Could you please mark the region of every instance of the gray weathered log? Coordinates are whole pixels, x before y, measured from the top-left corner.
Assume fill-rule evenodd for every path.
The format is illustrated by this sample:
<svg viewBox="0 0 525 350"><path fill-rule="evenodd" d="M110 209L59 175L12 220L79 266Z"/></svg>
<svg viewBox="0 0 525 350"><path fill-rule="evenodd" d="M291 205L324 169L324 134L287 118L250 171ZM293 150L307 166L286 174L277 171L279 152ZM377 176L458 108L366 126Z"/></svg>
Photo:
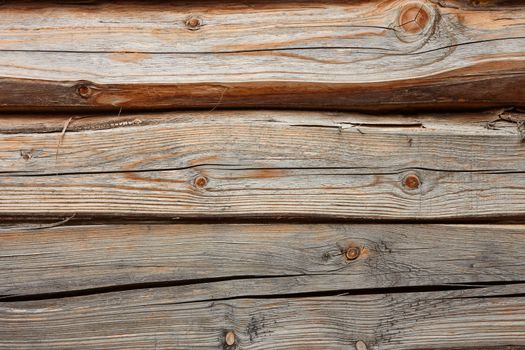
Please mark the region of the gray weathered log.
<svg viewBox="0 0 525 350"><path fill-rule="evenodd" d="M24 121L19 117L0 117L0 186L0 215L21 217L35 215L61 218L76 214L77 218L93 216L189 218L248 217L379 219L417 219L518 218L525 214L525 149L519 124L520 114L512 112L493 112L444 116L376 117L347 113L214 111L210 113L183 112L154 115L140 114L115 118L87 117L71 120L64 135L61 131L70 118ZM412 175L419 176L419 183L405 181Z"/></svg>
<svg viewBox="0 0 525 350"><path fill-rule="evenodd" d="M243 289L246 284L243 280L196 285L127 291L99 295L20 302L0 303L0 348L9 350L43 348L64 349L146 349L324 349L415 350L430 349L453 350L516 350L525 348L525 301L523 284L454 291L414 293L326 296L324 297L261 298L220 299L230 289ZM235 341L230 347L225 344L225 334L234 331Z"/></svg>
<svg viewBox="0 0 525 350"><path fill-rule="evenodd" d="M231 279L244 279L244 288L232 289L228 296L259 295L416 286L525 281L525 225L295 225L283 224L279 225L132 225L76 226L34 230L0 230L0 296L20 296L154 283L186 283L196 280ZM358 248L355 260L347 260L346 253L349 248Z"/></svg>

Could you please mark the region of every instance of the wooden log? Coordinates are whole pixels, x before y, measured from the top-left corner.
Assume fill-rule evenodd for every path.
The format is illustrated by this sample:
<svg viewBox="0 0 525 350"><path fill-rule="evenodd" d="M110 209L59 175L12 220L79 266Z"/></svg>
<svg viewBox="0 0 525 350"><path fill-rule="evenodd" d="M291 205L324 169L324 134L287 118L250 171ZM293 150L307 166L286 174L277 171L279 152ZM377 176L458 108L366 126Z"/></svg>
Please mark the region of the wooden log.
<svg viewBox="0 0 525 350"><path fill-rule="evenodd" d="M518 218L525 213L525 171L520 115L510 112L489 112L482 114L457 114L449 116L376 117L345 113L330 113L243 111L219 112L208 113L173 113L151 116L141 114L116 118L86 118L75 120L51 118L51 122L25 120L21 117L0 119L0 185L0 216L65 218L74 214L79 218L97 215L102 217L211 218L227 217L262 218L427 219ZM66 123L68 131L62 132Z"/></svg>
<svg viewBox="0 0 525 350"><path fill-rule="evenodd" d="M352 295L261 299L257 298L221 299L216 297L229 288L243 288L243 284L218 285L211 283L187 291L187 286L130 291L70 298L4 303L0 303L0 348L8 350L42 348L65 349L146 349L302 349L409 350L435 349L450 350L516 350L525 348L525 301L523 284L482 288L469 290L415 293Z"/></svg>
<svg viewBox="0 0 525 350"><path fill-rule="evenodd" d="M8 297L126 287L140 285L184 284L215 280L236 279L245 281L244 287L230 290L228 297L316 292L326 292L396 287L462 284L485 282L515 282L523 279L523 262L525 258L525 227L520 225L314 225L287 225L139 225L77 226L31 230L0 230L0 296Z"/></svg>
<svg viewBox="0 0 525 350"><path fill-rule="evenodd" d="M121 109L251 107L381 110L431 108L472 108L525 105L525 91L519 87L525 85L525 25L522 20L525 10L518 2L482 1L415 1L409 0L337 1L225 1L217 2L200 0L189 2L166 2L90 1L63 6L62 2L2 2L0 14L0 110L101 109L117 111Z"/></svg>

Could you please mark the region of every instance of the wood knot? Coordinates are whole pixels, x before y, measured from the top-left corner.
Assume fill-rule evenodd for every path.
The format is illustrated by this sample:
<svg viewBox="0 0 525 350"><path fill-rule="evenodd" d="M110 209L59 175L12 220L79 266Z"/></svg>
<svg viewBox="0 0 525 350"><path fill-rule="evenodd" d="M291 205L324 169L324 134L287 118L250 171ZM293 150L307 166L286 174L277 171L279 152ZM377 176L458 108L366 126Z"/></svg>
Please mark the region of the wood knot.
<svg viewBox="0 0 525 350"><path fill-rule="evenodd" d="M235 344L236 338L234 331L230 330L225 335L224 341L227 346L232 346Z"/></svg>
<svg viewBox="0 0 525 350"><path fill-rule="evenodd" d="M403 8L400 13L399 18L399 27L406 32L414 34L422 32L425 29L431 18L430 14L424 5L414 4L410 4Z"/></svg>
<svg viewBox="0 0 525 350"><path fill-rule="evenodd" d="M200 29L202 26L202 21L200 18L193 16L189 16L185 21L185 25L187 28L188 29L193 31L196 30Z"/></svg>
<svg viewBox="0 0 525 350"><path fill-rule="evenodd" d="M345 255L346 259L349 261L351 261L357 259L361 253L361 249L358 247L350 247L346 250Z"/></svg>
<svg viewBox="0 0 525 350"><path fill-rule="evenodd" d="M25 150L21 150L20 152L20 156L26 161L30 160L33 156L31 151Z"/></svg>
<svg viewBox="0 0 525 350"><path fill-rule="evenodd" d="M418 2L411 2L400 8L396 22L391 25L395 28L395 34L400 41L408 43L419 41L426 42L435 32L440 18L439 10L436 8L426 3Z"/></svg>
<svg viewBox="0 0 525 350"><path fill-rule="evenodd" d="M79 96L86 99L87 98L91 95L92 91L92 90L89 86L85 84L82 84L77 87L77 92Z"/></svg>
<svg viewBox="0 0 525 350"><path fill-rule="evenodd" d="M197 176L194 181L194 185L198 188L203 188L208 184L208 180L206 177L202 176Z"/></svg>
<svg viewBox="0 0 525 350"><path fill-rule="evenodd" d="M409 190L414 190L418 189L421 185L421 182L419 178L416 174L410 174L406 176L405 176L402 181L403 187Z"/></svg>
<svg viewBox="0 0 525 350"><path fill-rule="evenodd" d="M361 340L358 340L355 345L356 350L367 350L367 346L365 342Z"/></svg>

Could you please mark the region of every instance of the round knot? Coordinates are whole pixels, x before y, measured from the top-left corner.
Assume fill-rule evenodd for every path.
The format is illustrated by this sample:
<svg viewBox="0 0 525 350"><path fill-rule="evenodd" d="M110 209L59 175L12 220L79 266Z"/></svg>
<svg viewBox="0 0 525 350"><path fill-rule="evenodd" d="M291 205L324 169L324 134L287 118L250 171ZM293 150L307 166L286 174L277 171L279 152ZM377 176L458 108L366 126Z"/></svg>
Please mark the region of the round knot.
<svg viewBox="0 0 525 350"><path fill-rule="evenodd" d="M78 95L85 99L89 97L91 94L91 88L87 85L83 84L79 86L78 85L77 91Z"/></svg>
<svg viewBox="0 0 525 350"><path fill-rule="evenodd" d="M399 9L398 18L394 24L396 36L403 42L411 43L411 42L423 40L431 35L435 32L437 23L440 17L437 9L425 3L412 2L407 4Z"/></svg>
<svg viewBox="0 0 525 350"><path fill-rule="evenodd" d="M193 16L186 18L185 24L188 30L198 30L202 25L202 21L200 18Z"/></svg>
<svg viewBox="0 0 525 350"><path fill-rule="evenodd" d="M360 254L360 248L358 247L349 247L346 251L345 255L347 260L351 261L354 260L358 258Z"/></svg>
<svg viewBox="0 0 525 350"><path fill-rule="evenodd" d="M225 341L226 345L231 346L235 344L236 336L235 338L235 333L232 331L228 331L225 336Z"/></svg>
<svg viewBox="0 0 525 350"><path fill-rule="evenodd" d="M425 29L430 20L430 15L424 5L410 4L403 8L400 13L399 18L399 27L406 32L414 34L421 32Z"/></svg>
<svg viewBox="0 0 525 350"><path fill-rule="evenodd" d="M421 182L419 178L416 174L410 174L406 176L405 176L402 182L404 187L410 190L415 190L419 188L421 184Z"/></svg>
<svg viewBox="0 0 525 350"><path fill-rule="evenodd" d="M203 188L207 185L208 181L208 180L206 177L202 176L197 176L194 180L194 185L198 188Z"/></svg>

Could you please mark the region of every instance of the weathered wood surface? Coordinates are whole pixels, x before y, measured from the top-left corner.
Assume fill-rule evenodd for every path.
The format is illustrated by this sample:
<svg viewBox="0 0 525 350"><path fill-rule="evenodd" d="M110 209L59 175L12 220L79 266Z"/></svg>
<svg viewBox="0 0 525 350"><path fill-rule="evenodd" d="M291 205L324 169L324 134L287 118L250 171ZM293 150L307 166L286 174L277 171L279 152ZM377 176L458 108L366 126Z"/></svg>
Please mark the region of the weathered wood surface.
<svg viewBox="0 0 525 350"><path fill-rule="evenodd" d="M364 110L422 108L474 108L494 106L525 105L525 21L525 9L520 1L423 1L401 0L347 1L256 1L131 2L127 1L104 2L90 1L64 6L63 2L4 1L0 7L0 110L55 109L102 109L218 107L352 108Z"/></svg>
<svg viewBox="0 0 525 350"><path fill-rule="evenodd" d="M244 288L230 290L227 297L381 288L475 283L484 282L512 282L525 280L525 226L516 225L253 225L139 225L69 226L36 230L20 229L0 230L0 297L12 297L157 283L190 283L195 280L244 279ZM346 252L350 249L359 248L349 261Z"/></svg>
<svg viewBox="0 0 525 350"><path fill-rule="evenodd" d="M33 215L57 218L75 214L77 218L94 216L107 217L207 218L234 217L382 219L414 219L519 218L525 213L525 149L522 142L523 132L519 114L493 112L445 116L375 117L346 113L213 111L209 113L171 113L152 116L141 114L113 119L96 117L73 120L67 125L68 117L34 122L18 117L0 119L0 186L0 215L21 217ZM419 183L408 183L406 178L416 174ZM506 119L491 123L502 116ZM63 135L64 124L69 129Z"/></svg>
<svg viewBox="0 0 525 350"><path fill-rule="evenodd" d="M0 1L0 312L0 349L205 349L506 350L525 349L525 121L521 107L525 107L525 9L521 1L401 0L343 1L165 1ZM376 116L337 112L219 110L234 107L385 111L440 110L498 107L496 111ZM131 113L133 109L170 109L205 108L208 112ZM62 110L71 114L32 115L28 113ZM402 223L393 220L424 221L427 225ZM104 110L106 114L79 114Z"/></svg>
<svg viewBox="0 0 525 350"><path fill-rule="evenodd" d="M417 293L324 296L326 297L252 298L221 299L219 295L230 288L244 288L244 283L219 283L204 284L193 288L185 286L128 291L100 295L0 304L0 348L9 350L42 348L75 349L252 349L373 349L512 350L525 349L525 287L521 284L456 291ZM229 347L225 342L225 334L234 331L234 343Z"/></svg>

